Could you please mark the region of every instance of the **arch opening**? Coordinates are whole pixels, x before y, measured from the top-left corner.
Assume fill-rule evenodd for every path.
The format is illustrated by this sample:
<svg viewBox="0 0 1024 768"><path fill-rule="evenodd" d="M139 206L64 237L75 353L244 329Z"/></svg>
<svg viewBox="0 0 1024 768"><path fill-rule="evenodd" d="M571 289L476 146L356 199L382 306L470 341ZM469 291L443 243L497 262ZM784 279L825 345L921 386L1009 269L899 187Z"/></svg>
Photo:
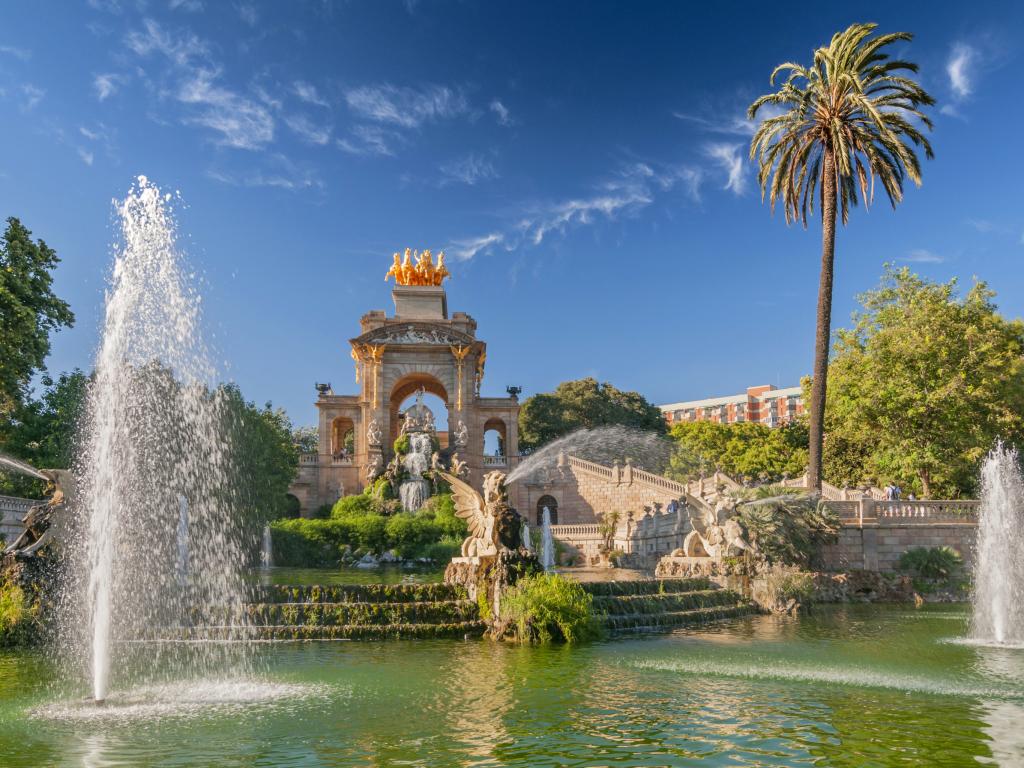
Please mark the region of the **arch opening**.
<svg viewBox="0 0 1024 768"><path fill-rule="evenodd" d="M551 525L558 525L558 502L553 496L545 494L538 499L536 507L536 524L540 527L543 523L543 511L546 506L549 511Z"/></svg>
<svg viewBox="0 0 1024 768"><path fill-rule="evenodd" d="M398 415L415 402L417 392L422 388L424 392L423 402L432 412L438 437L443 448L447 446L448 428L448 395L444 386L432 375L421 373L415 373L403 377L393 386L389 404L390 441L393 442L399 435L401 428L401 420Z"/></svg>
<svg viewBox="0 0 1024 768"><path fill-rule="evenodd" d="M499 418L490 418L484 425L484 456L507 457L507 428L503 420Z"/></svg>
<svg viewBox="0 0 1024 768"><path fill-rule="evenodd" d="M355 428L353 420L347 417L337 417L331 421L331 434L330 445L332 458L339 460L349 459L354 455L355 445Z"/></svg>

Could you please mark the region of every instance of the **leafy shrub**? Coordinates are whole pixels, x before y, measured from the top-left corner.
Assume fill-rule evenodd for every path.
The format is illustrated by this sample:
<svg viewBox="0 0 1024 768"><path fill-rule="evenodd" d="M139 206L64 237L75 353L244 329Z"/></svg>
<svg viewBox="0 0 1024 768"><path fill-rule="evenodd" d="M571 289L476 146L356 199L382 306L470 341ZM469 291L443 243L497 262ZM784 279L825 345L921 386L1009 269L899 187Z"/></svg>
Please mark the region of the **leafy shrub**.
<svg viewBox="0 0 1024 768"><path fill-rule="evenodd" d="M791 569L781 568L774 568L768 573L766 581L767 590L770 598L775 603L787 603L791 598L801 603L809 602L814 594L814 579L812 574Z"/></svg>
<svg viewBox="0 0 1024 768"><path fill-rule="evenodd" d="M9 582L0 584L0 648L26 644L33 640L37 630L36 621L38 613L38 605L29 600L20 586Z"/></svg>
<svg viewBox="0 0 1024 768"><path fill-rule="evenodd" d="M393 444L393 452L398 455L403 455L408 453L410 449L410 439L408 434L397 437Z"/></svg>
<svg viewBox="0 0 1024 768"><path fill-rule="evenodd" d="M312 513L311 517L315 519L329 519L331 516L333 508L331 504L322 504ZM293 515L289 517L298 517L298 515Z"/></svg>
<svg viewBox="0 0 1024 768"><path fill-rule="evenodd" d="M782 495L745 503L739 506L737 517L752 542L756 543L760 555L768 564L808 567L817 556L823 544L834 542L838 534L839 522L837 514L825 503L813 496L805 494L800 496Z"/></svg>
<svg viewBox="0 0 1024 768"><path fill-rule="evenodd" d="M380 502L362 494L341 498L334 506L329 519L286 519L276 521L271 525L276 563L283 566L332 566L337 564L346 548L367 550L379 554L393 549L403 558L430 557L436 561L445 560L458 553L461 540L466 534L466 522L454 515L454 506L450 496L435 496L420 510L414 513L399 512L389 507L389 514L380 514Z"/></svg>
<svg viewBox="0 0 1024 768"><path fill-rule="evenodd" d="M545 643L553 641L578 642L596 637L599 633L599 628L593 613L592 598L578 582L563 578L555 573L527 575L501 597L502 614L519 642L534 642Z"/></svg>
<svg viewBox="0 0 1024 768"><path fill-rule="evenodd" d="M340 498L335 504L331 512L331 517L337 519L354 516L368 514L372 512L372 498L365 494L355 494Z"/></svg>
<svg viewBox="0 0 1024 768"><path fill-rule="evenodd" d="M899 559L898 567L901 571L913 573L923 578L931 578L936 579L947 578L960 569L963 561L961 555L951 547L945 546L938 547L914 547L904 552Z"/></svg>

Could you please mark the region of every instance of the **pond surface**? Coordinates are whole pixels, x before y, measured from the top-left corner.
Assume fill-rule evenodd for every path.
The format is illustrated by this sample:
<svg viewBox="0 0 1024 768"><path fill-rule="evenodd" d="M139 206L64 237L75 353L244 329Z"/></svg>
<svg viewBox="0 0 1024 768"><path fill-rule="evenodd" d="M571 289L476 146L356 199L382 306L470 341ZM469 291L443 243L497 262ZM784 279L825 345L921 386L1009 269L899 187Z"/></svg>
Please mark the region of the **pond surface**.
<svg viewBox="0 0 1024 768"><path fill-rule="evenodd" d="M826 607L800 619L757 616L698 630L618 639L582 647L513 647L482 641L283 643L258 646L264 673L253 682L211 681L120 693L104 711L75 701L84 691L55 690L50 663L38 654L0 654L0 762L5 766L363 766L367 765L580 766L960 766L976 764L1024 765L1024 651L985 648L955 642L966 633L966 606L923 607Z"/></svg>

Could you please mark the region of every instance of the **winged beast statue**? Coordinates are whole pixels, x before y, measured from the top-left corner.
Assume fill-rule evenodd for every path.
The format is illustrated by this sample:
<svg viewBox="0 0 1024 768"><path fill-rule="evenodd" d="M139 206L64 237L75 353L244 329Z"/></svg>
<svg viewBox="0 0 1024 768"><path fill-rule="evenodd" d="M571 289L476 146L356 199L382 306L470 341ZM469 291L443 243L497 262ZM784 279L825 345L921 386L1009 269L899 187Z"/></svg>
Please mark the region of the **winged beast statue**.
<svg viewBox="0 0 1024 768"><path fill-rule="evenodd" d="M686 507L693 530L685 537L682 554L692 557L707 556L719 558L736 551L756 551L756 547L746 540L742 525L733 517L736 507L720 500L713 510L691 506Z"/></svg>
<svg viewBox="0 0 1024 768"><path fill-rule="evenodd" d="M508 504L504 473L496 471L488 472L483 479L483 491L482 495L466 482L453 474L443 471L439 473L451 486L456 515L468 522L469 536L463 541L461 553L463 557L495 557L499 551L516 549L520 539L521 518Z"/></svg>

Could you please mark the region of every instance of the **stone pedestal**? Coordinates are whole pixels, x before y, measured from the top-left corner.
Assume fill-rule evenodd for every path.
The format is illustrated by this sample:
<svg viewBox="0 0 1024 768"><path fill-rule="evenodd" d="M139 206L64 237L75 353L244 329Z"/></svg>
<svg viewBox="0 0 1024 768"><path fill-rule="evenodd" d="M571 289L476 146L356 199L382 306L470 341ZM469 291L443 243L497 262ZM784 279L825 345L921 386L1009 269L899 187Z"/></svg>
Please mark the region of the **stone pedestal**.
<svg viewBox="0 0 1024 768"><path fill-rule="evenodd" d="M395 308L395 320L447 320L448 316L445 290L439 286L396 286L392 292Z"/></svg>
<svg viewBox="0 0 1024 768"><path fill-rule="evenodd" d="M493 625L501 616L501 595L504 590L514 585L521 577L544 571L537 557L526 549L521 548L517 550L501 550L496 556L474 557L454 557L446 569L444 579L445 584L461 586L467 590L470 598L479 602L481 593L485 596L489 616L481 615L482 619Z"/></svg>

